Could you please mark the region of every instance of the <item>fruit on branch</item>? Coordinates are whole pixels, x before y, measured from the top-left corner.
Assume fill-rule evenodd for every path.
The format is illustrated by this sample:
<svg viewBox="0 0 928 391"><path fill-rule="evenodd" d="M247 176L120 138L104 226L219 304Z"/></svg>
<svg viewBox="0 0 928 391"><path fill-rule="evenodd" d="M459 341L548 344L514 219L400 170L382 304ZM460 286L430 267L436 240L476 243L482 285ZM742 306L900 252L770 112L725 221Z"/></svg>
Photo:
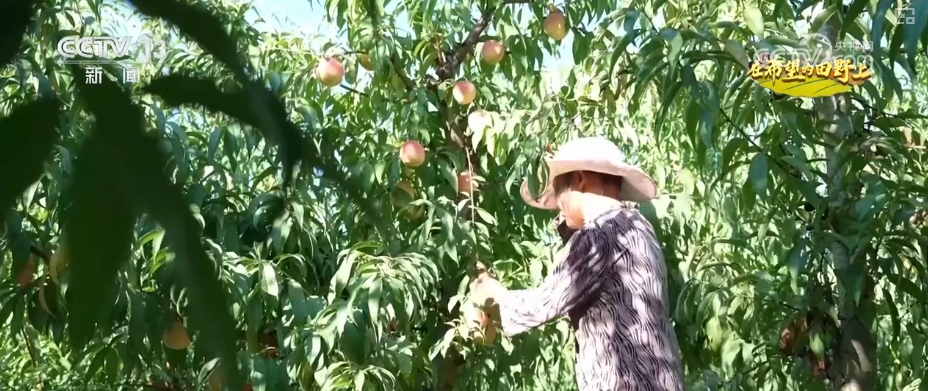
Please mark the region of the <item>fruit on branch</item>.
<svg viewBox="0 0 928 391"><path fill-rule="evenodd" d="M457 179L458 191L469 195L473 192L476 192L478 187L477 183L473 180L473 173L469 170L462 172L458 174Z"/></svg>
<svg viewBox="0 0 928 391"><path fill-rule="evenodd" d="M396 184L392 201L395 207L400 208L404 207L417 198L417 193L412 184L406 181L401 181ZM424 214L424 209L422 205L418 205L406 211L407 217L412 220L418 219L420 217Z"/></svg>
<svg viewBox="0 0 928 391"><path fill-rule="evenodd" d="M263 353L264 357L269 358L277 358L279 355L279 345L277 336L276 331L271 331L266 333L262 334L258 337L258 341L263 347Z"/></svg>
<svg viewBox="0 0 928 391"><path fill-rule="evenodd" d="M453 97L457 103L463 105L467 105L471 103L475 99L476 95L476 89L472 82L466 81L459 81L454 85L452 93Z"/></svg>
<svg viewBox="0 0 928 391"><path fill-rule="evenodd" d="M828 356L824 356L820 358L810 352L807 354L807 358L811 367L812 375L815 377L819 377L826 374L829 364Z"/></svg>
<svg viewBox="0 0 928 391"><path fill-rule="evenodd" d="M367 54L361 54L359 57L359 62L362 67L368 71L373 71L373 66L369 55Z"/></svg>
<svg viewBox="0 0 928 391"><path fill-rule="evenodd" d="M478 109L471 112L468 116L467 120L468 128L471 132L475 133L484 131L488 127L489 127L492 120L490 113L486 112L486 110Z"/></svg>
<svg viewBox="0 0 928 391"><path fill-rule="evenodd" d="M484 42L481 49L481 58L487 63L493 65L497 64L502 61L505 54L505 50L503 46L499 41L493 40L489 40Z"/></svg>
<svg viewBox="0 0 928 391"><path fill-rule="evenodd" d="M791 356L795 354L794 348L797 341L805 337L809 328L809 324L807 316L804 314L797 314L789 324L780 331L779 348L782 355Z"/></svg>
<svg viewBox="0 0 928 391"><path fill-rule="evenodd" d="M17 282L20 288L23 288L30 284L34 279L35 261L36 255L30 252L30 256L26 264L23 269L17 276Z"/></svg>
<svg viewBox="0 0 928 391"><path fill-rule="evenodd" d="M567 34L567 23L566 18L562 11L555 8L548 14L543 23L543 27L545 32L548 36L556 41L562 40Z"/></svg>
<svg viewBox="0 0 928 391"><path fill-rule="evenodd" d="M554 153L552 144L547 144L545 148L545 152L549 154L553 154Z"/></svg>
<svg viewBox="0 0 928 391"><path fill-rule="evenodd" d="M181 321L175 321L164 331L163 338L163 344L167 347L174 350L183 350L189 347L191 341L185 327Z"/></svg>
<svg viewBox="0 0 928 391"><path fill-rule="evenodd" d="M329 87L333 87L338 85L343 81L345 70L341 62L334 58L330 57L326 57L318 63L315 72L316 76L320 81L323 84Z"/></svg>
<svg viewBox="0 0 928 391"><path fill-rule="evenodd" d="M407 166L414 168L418 167L423 164L426 156L424 148L417 140L407 140L400 148L399 152L401 161Z"/></svg>
<svg viewBox="0 0 928 391"><path fill-rule="evenodd" d="M242 390L245 391L253 391L253 386L249 383L244 385Z"/></svg>

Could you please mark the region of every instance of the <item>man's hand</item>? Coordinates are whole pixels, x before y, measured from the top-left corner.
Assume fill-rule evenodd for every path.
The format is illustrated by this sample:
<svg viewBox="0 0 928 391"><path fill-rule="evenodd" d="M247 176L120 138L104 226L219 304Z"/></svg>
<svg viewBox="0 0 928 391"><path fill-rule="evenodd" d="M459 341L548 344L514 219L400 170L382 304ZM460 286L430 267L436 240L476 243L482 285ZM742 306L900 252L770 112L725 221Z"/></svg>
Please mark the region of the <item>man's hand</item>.
<svg viewBox="0 0 928 391"><path fill-rule="evenodd" d="M499 282L492 277L484 264L478 262L475 271L475 275L470 285L471 296L473 301L484 308L494 305L494 293L502 287Z"/></svg>

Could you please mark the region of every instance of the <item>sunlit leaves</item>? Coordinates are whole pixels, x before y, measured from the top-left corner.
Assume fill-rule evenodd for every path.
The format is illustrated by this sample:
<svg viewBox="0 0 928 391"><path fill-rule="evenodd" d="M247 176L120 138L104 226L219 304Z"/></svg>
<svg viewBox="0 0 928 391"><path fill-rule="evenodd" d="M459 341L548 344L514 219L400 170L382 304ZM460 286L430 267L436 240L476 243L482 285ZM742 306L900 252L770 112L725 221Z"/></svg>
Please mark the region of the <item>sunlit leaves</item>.
<svg viewBox="0 0 928 391"><path fill-rule="evenodd" d="M757 153L751 161L749 174L748 174L750 182L754 190L759 194L765 194L767 187L769 169L767 156L763 153Z"/></svg>
<svg viewBox="0 0 928 391"><path fill-rule="evenodd" d="M760 10L751 1L744 4L744 9L743 14L745 21L753 34L761 38L765 37L764 19Z"/></svg>
<svg viewBox="0 0 928 391"><path fill-rule="evenodd" d="M247 115L258 123L257 128L261 130L270 142L278 145L283 166L284 186L286 189L293 179L294 171L297 165L303 158L303 140L298 130L288 121L286 111L280 99L257 82L245 71L251 71L251 65L242 61L237 49L237 43L227 32L217 17L201 6L192 6L176 0L132 0L131 2L147 15L163 19L175 25L185 34L214 56L233 74L242 86L243 95L239 102L246 104L241 115Z"/></svg>
<svg viewBox="0 0 928 391"><path fill-rule="evenodd" d="M452 50L473 23L473 2L407 1L377 11L381 25L367 15L383 2L329 1L327 7L350 39L252 32L242 21L249 8L206 1L194 9L176 2L133 1L142 10L193 38L168 65L170 76L158 78L139 97L151 118L131 119L132 124L153 121L153 133L171 157L155 156L164 172L130 163L153 156L152 139L134 144L120 119L118 160L104 168L129 182L132 203L141 213L157 196L175 211L192 210L170 227L150 212L134 229L133 253L117 274L121 286L113 308L130 302L131 315L112 315L114 325L129 323L129 331L100 332L85 363L59 359L71 350L40 347L50 359L31 368L98 373L86 381L105 380L113 367L168 376L160 343L161 311L166 308L188 317L201 309L187 280L190 262L179 251L199 239L208 250L208 259L195 253L199 265L221 273L220 291L242 334L231 344L253 348L242 354L255 389L302 387L417 389L437 367L427 358L455 348L467 354L459 379L462 386L535 390L530 382L556 390L573 387L572 372L559 372L574 359L565 322L492 347L472 347L446 331L462 281L461 270L475 257L491 257L510 288L530 287L549 271L549 213L534 211L522 204L517 189L527 175L533 191L542 183L534 174L546 144L585 134L610 136L662 184L661 197L641 206L662 238L680 345L687 360L688 384L750 389L750 380L774 389L811 389L800 358L792 360L768 353L778 324L796 309L825 304L805 290L811 277L830 276L828 243L870 243L871 236L885 238L869 258L879 291L877 336L898 335L898 342L880 349L903 364L879 371L890 389L902 389L924 364L922 325L912 319L924 294L923 232L910 222L924 197L920 136L922 80L913 80L914 100L882 99L909 93L902 73L885 71L853 95L875 109L851 111L854 130L838 141L848 147L867 140L847 161L848 179L834 188L825 185L827 153L844 160L849 150L832 147L811 100L774 98L743 73L748 58L774 36L796 37L793 7L786 2L740 4L655 2L646 11L584 1L569 4L573 45L539 38L543 3L505 5L487 35L506 43L507 57L494 67L466 63L459 76L476 82L481 108L501 115L492 127L466 135L464 144L476 150L482 188L473 205L458 198L455 177L466 160L444 135L438 112L439 96L422 84L409 93L394 69L404 69L421 84L436 60L435 41ZM13 253L13 270L25 265L31 241L54 249L63 205L89 205L58 189L72 180L70 166L93 163L73 154L91 131L88 112L102 111L97 101L77 97L68 115L62 116L64 139L50 152L29 161L49 172L32 175L28 206L15 202L22 191L0 186L22 219L11 218L3 249ZM14 63L0 79L6 100L18 105L48 91L39 75L56 72L56 65L41 58L43 40L29 30L27 44L38 65ZM323 50L356 62L354 50L371 52L377 67L347 77L354 90L321 90L310 69ZM293 140L305 162L287 200L281 204L277 143L275 126L307 137ZM203 333L194 333L194 348L183 368L170 371L199 389L215 361ZM907 26L894 24L894 5L887 5L877 34L888 42L882 52L898 64L912 46ZM430 163L414 171L396 163L396 143L413 136L427 144ZM11 318L16 330L34 333L26 295L4 300L0 318ZM871 11L868 1L853 1L845 20L857 18L859 27L847 28L848 40L866 38ZM389 190L399 179L414 183L419 195L406 209L389 205ZM838 274L831 284L860 292L861 275ZM25 357L25 344L4 335L4 350ZM281 359L262 357L265 348L260 341L279 341ZM545 58L550 50L573 57L578 66ZM111 117L134 111L102 99ZM428 212L413 221L403 213L421 205ZM172 173L179 186L163 193L151 189L169 185ZM61 77L56 92L68 97L68 80ZM46 18L40 32L59 27L55 18ZM178 239L172 226L198 233ZM408 29L402 25L404 9L413 14ZM853 187L857 173L866 178L860 191ZM806 202L819 209L808 213L796 208ZM79 283L68 286L73 296L83 289ZM52 347L41 330L36 341ZM797 7L814 10L815 0ZM838 213L825 208L844 202ZM236 52L248 46L250 59Z"/></svg>

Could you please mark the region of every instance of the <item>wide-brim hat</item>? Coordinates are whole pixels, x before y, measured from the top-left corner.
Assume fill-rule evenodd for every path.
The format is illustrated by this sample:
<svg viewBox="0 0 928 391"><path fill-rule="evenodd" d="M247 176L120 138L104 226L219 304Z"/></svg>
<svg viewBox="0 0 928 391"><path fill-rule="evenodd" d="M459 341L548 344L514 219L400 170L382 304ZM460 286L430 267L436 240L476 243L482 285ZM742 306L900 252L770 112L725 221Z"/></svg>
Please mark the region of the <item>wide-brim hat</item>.
<svg viewBox="0 0 928 391"><path fill-rule="evenodd" d="M654 180L640 168L627 162L624 154L613 142L601 137L588 137L575 139L568 142L551 158L544 158L549 170L548 180L545 189L539 197L532 197L527 180L521 185L521 196L525 202L534 207L549 210L557 210L558 208L554 192L554 178L560 175L575 171L589 171L623 177L623 182L620 192L620 200L640 203L648 201L656 197L657 193L657 186Z"/></svg>

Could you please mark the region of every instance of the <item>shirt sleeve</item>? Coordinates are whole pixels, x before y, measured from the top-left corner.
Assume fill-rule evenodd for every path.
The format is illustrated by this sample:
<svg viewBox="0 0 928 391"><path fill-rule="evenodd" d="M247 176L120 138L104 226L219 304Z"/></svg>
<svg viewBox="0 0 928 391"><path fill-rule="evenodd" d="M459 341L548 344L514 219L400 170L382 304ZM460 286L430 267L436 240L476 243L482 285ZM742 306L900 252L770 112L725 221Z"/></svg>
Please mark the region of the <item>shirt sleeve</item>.
<svg viewBox="0 0 928 391"><path fill-rule="evenodd" d="M523 290L508 290L500 286L493 292L495 301L499 309L502 331L509 336L519 334L566 314L573 309L586 303L591 299L599 295L607 265L612 256L604 252L613 251L604 245L605 241L601 230L596 228L587 228L576 233L570 240L566 257L543 282L538 288Z"/></svg>

